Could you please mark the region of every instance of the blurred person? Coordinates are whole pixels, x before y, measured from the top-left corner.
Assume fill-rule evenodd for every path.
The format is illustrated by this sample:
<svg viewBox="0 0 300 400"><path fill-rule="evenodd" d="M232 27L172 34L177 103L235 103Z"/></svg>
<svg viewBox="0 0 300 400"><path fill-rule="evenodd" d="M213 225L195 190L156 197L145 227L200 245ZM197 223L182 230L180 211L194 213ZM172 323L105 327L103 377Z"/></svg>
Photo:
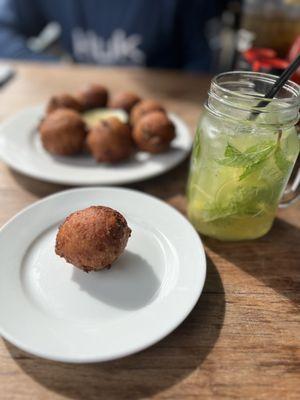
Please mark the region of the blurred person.
<svg viewBox="0 0 300 400"><path fill-rule="evenodd" d="M127 65L183 69L199 71L208 71L211 66L211 52L205 32L207 21L218 16L226 2L226 0L83 0L0 0L0 58L48 61L60 60L55 55L33 52L28 46L28 39L39 34L49 23L55 21L61 26L60 44L64 51L71 55L73 61L81 63L92 63L102 65Z"/></svg>

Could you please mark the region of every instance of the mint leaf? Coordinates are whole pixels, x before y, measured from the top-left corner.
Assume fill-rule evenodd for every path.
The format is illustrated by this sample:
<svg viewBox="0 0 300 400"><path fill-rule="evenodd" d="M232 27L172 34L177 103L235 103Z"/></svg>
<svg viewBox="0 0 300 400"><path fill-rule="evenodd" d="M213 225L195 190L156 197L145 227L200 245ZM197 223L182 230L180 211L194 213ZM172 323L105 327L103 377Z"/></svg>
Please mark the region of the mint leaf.
<svg viewBox="0 0 300 400"><path fill-rule="evenodd" d="M193 159L194 159L198 160L200 157L201 148L200 143L200 130L198 127L197 129L194 141L193 148Z"/></svg>
<svg viewBox="0 0 300 400"><path fill-rule="evenodd" d="M226 148L225 151L225 156L231 158L235 158L233 157L240 158L242 156L242 152L241 152L232 145L228 143Z"/></svg>
<svg viewBox="0 0 300 400"><path fill-rule="evenodd" d="M241 152L232 145L228 143L224 153L225 157L225 158L218 160L216 160L219 164L229 166L235 166L239 167L243 166L248 163L243 153Z"/></svg>
<svg viewBox="0 0 300 400"><path fill-rule="evenodd" d="M265 211L266 205L272 201L272 191L270 188L257 186L245 187L240 185L235 189L225 203L221 200L211 202L207 208L202 211L202 217L207 222L212 222L218 220L222 221L224 218L232 217L256 216Z"/></svg>
<svg viewBox="0 0 300 400"><path fill-rule="evenodd" d="M246 167L241 175L240 174L239 181L241 181L242 180L254 172L257 172L263 164L265 160L266 159L264 159L252 163L247 166Z"/></svg>
<svg viewBox="0 0 300 400"><path fill-rule="evenodd" d="M249 187L237 186L236 190L232 194L230 197L225 203L221 201L216 201L211 203L209 208L203 210L203 217L206 222L211 222L216 220L234 216L257 215L260 211L258 200L259 196L260 198L264 189L254 186L255 187Z"/></svg>
<svg viewBox="0 0 300 400"><path fill-rule="evenodd" d="M228 143L226 147L223 159L216 160L219 164L232 167L243 167L245 168L239 179L240 180L244 179L249 175L258 170L261 166L269 157L274 151L276 147L276 144L272 142L262 142L262 143L252 146L247 149L243 152L239 150L232 145Z"/></svg>
<svg viewBox="0 0 300 400"><path fill-rule="evenodd" d="M259 144L249 147L244 153L246 155L250 157L263 157L269 154L270 154L275 147L276 145L276 143L267 141L268 142L263 142Z"/></svg>
<svg viewBox="0 0 300 400"><path fill-rule="evenodd" d="M265 211L266 207L276 202L279 196L279 191L280 187L278 185L278 190L274 190L273 179L271 179L272 184L269 186L265 185L247 186L247 183L240 183L233 187L232 191L227 191L224 196L220 191L216 200L210 202L203 211L203 217L206 222L210 222L220 220L220 224L225 219L229 217L242 217L246 215L256 216ZM231 144L227 144L224 154L224 158L216 160L219 164L229 167L235 167L242 168L242 172L238 180L241 181L253 173L258 171L264 167L264 163L272 157L281 173L285 175L291 166L291 162L288 161L278 142L265 141L248 148L242 152ZM279 174L278 168L270 168L268 172L273 173Z"/></svg>
<svg viewBox="0 0 300 400"><path fill-rule="evenodd" d="M281 145L278 145L274 153L275 159L276 164L280 171L284 174L286 174L290 168L292 163L289 161L288 161L283 152L280 146Z"/></svg>
<svg viewBox="0 0 300 400"><path fill-rule="evenodd" d="M264 163L274 151L276 144L267 142L267 143L256 145L249 148L245 151L248 163L244 171L239 178L240 182L242 180L254 172L258 171Z"/></svg>
<svg viewBox="0 0 300 400"><path fill-rule="evenodd" d="M249 162L253 161L254 162L259 162L265 160L274 150L276 146L276 143L265 142L260 144L252 146L249 148L243 153L246 157Z"/></svg>

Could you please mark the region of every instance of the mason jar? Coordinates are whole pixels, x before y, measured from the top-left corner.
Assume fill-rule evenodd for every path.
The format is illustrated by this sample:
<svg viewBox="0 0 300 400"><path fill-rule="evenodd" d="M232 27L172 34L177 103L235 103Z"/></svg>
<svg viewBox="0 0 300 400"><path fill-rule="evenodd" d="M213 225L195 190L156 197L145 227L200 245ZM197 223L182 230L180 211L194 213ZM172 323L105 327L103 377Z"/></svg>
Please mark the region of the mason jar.
<svg viewBox="0 0 300 400"><path fill-rule="evenodd" d="M269 74L237 71L219 74L212 80L204 113L198 125L194 143L188 183L188 215L195 228L202 234L223 240L238 240L258 238L269 231L273 223L278 205L286 187L299 152L299 140L295 126L298 120L300 101L300 88L296 83L288 81L274 99L268 99L263 107L258 107L258 104L274 83L277 77ZM294 200L299 182L299 171L295 183L290 190L288 200L284 200L285 205Z"/></svg>

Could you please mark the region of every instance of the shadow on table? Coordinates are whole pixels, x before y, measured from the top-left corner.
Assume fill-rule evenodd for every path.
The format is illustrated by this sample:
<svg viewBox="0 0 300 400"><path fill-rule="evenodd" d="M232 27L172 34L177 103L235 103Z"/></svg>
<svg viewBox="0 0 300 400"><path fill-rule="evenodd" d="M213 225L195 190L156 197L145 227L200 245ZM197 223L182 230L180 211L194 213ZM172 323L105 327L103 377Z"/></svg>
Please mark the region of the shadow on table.
<svg viewBox="0 0 300 400"><path fill-rule="evenodd" d="M50 183L26 176L10 168L8 170L11 175L18 185L19 185L28 192L29 192L40 198L54 193L60 191L64 190L71 187L64 186L59 184Z"/></svg>
<svg viewBox="0 0 300 400"><path fill-rule="evenodd" d="M145 180L145 181L133 183L126 185L117 185L120 186L124 186L128 187L151 194L160 198L166 200L174 196L185 194L189 160L187 159L175 168L156 177ZM10 168L7 169L13 178L22 188L38 197L43 197L68 188L72 188L72 186L68 186L46 182L23 175Z"/></svg>
<svg viewBox="0 0 300 400"><path fill-rule="evenodd" d="M75 364L57 363L33 357L6 342L6 347L22 370L37 382L52 391L72 399L81 400L98 399L96 400L127 399L133 400L148 397L175 385L186 378L198 368L213 349L222 328L225 310L225 299L223 285L219 274L213 263L208 259L208 272L203 294L192 312L182 325L166 338L154 346L142 352L119 360L99 364Z"/></svg>
<svg viewBox="0 0 300 400"><path fill-rule="evenodd" d="M88 293L90 297L97 299L99 302L109 304L120 310L137 310L142 308L149 304L159 289L161 283L155 274L152 266L143 257L128 250L125 250L121 257L117 260L109 271L85 273L77 268L73 268L72 277L71 279L77 284L81 291ZM139 287L138 291L135 289Z"/></svg>
<svg viewBox="0 0 300 400"><path fill-rule="evenodd" d="M287 298L296 305L300 306L300 277L299 273L300 259L300 229L278 218L277 218L271 231L265 236L254 241L249 241L239 242L237 247L237 242L223 242L208 238L205 239L206 246L222 257L234 264L259 280L264 284Z"/></svg>
<svg viewBox="0 0 300 400"><path fill-rule="evenodd" d="M184 214L185 214L186 205L185 204L185 196L188 176L189 164L189 158L188 158L178 166L168 172L161 175L142 182L138 182L130 185L131 188L150 194L168 202ZM177 205L176 199L180 197L180 201Z"/></svg>

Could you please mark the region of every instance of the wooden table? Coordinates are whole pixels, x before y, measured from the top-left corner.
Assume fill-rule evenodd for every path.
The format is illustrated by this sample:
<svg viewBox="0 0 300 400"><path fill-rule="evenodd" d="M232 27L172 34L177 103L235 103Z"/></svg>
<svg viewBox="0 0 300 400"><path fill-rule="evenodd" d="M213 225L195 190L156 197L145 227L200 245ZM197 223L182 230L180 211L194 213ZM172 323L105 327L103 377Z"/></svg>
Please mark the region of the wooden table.
<svg viewBox="0 0 300 400"><path fill-rule="evenodd" d="M5 341L0 341L0 398L24 400L45 399L105 399L257 399L300 399L300 319L299 315L300 289L300 203L278 213L278 218L271 232L261 240L239 243L224 243L204 238L208 262L208 274L203 294L192 313L176 331L156 345L138 354L119 360L102 364L74 365L52 362L34 357L19 350ZM168 108L182 116L194 131L209 82L209 77L188 75L172 72L147 71L132 69L100 69L85 67L66 67L16 63L17 77L0 92L0 121L11 115L21 108L44 101L51 94L63 91L73 91L83 83L96 81L106 83L113 92L125 89L131 89L146 97L160 98ZM23 176L0 164L0 225L4 223L22 208L40 198L64 188L57 185L40 182ZM185 187L188 163L184 163L173 171L158 178L130 186L158 196L184 212L185 208Z"/></svg>

